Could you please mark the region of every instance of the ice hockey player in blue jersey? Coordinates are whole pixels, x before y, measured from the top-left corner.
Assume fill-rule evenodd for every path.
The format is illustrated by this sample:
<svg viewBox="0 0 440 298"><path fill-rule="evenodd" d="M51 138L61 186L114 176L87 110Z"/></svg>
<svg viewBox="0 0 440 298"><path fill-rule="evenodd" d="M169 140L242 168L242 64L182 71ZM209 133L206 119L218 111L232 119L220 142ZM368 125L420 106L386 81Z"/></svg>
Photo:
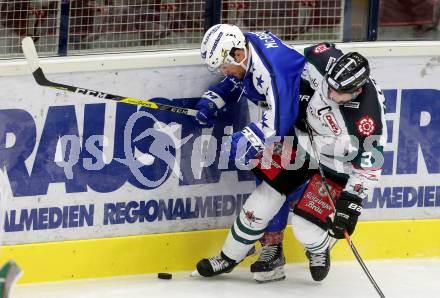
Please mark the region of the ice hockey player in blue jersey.
<svg viewBox="0 0 440 298"><path fill-rule="evenodd" d="M234 156L240 160L254 158L257 152L261 151L262 145L269 142L274 136L285 136L297 119L300 76L304 66L304 57L292 48L286 45L274 35L269 32L251 32L243 34L237 26L222 24L211 27L206 33L202 41L201 50L201 55L210 70L219 72L226 77L218 84L210 87L202 96L196 107L199 111L195 118L199 124L209 126L213 125L219 110L238 101L242 96L257 104L264 101L267 108L263 113L261 121L250 123L246 128L232 136L231 157L236 153L238 141L244 137L249 140L245 156Z"/></svg>
<svg viewBox="0 0 440 298"><path fill-rule="evenodd" d="M249 160L256 160L267 147L278 137L286 136L292 128L298 117L299 95L300 81L305 61L303 56L283 42L270 32L251 32L243 34L237 26L222 24L211 27L205 34L201 46L201 55L210 70L219 72L226 77L218 84L210 87L203 95L197 106L198 112L195 119L200 126L213 126L221 108L236 103L242 96L257 104L264 103L265 109L260 121L250 123L241 131L232 134L231 139L230 158L243 164L248 164ZM270 186L264 180L256 189L247 200L227 238L220 255L207 259L201 260L197 265L198 272L203 276L208 277L231 271L236 265L243 260L256 241L262 237L269 221L279 209L286 199ZM259 207L247 212L246 204ZM267 201L259 201L263 196Z"/></svg>

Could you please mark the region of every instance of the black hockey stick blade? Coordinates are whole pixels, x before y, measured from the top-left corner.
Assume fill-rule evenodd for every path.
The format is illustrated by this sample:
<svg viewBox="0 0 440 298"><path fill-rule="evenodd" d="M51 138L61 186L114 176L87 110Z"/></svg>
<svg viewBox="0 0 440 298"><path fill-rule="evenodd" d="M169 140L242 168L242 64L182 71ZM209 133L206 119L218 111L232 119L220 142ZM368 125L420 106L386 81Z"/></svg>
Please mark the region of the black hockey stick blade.
<svg viewBox="0 0 440 298"><path fill-rule="evenodd" d="M11 260L6 263L0 268L0 292L1 298L11 298L12 296L12 291L14 286L17 281L23 274L22 270L20 268L14 261Z"/></svg>
<svg viewBox="0 0 440 298"><path fill-rule="evenodd" d="M33 76L35 80L39 85L74 93L78 93L102 99L140 106L152 109L162 110L180 114L184 114L190 116L196 116L197 110L187 108L168 105L131 97L126 97L79 87L53 82L47 79L39 63L38 55L33 41L31 37L27 37L22 40L22 49Z"/></svg>

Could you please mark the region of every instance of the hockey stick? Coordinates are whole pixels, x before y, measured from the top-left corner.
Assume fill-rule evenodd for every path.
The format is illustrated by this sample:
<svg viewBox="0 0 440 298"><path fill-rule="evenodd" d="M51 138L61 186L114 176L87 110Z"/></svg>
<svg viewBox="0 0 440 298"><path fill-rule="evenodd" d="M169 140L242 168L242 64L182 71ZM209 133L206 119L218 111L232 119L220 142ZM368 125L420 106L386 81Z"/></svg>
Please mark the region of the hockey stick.
<svg viewBox="0 0 440 298"><path fill-rule="evenodd" d="M6 263L0 268L0 297L3 298L8 298L12 297L12 291L14 286L18 280L23 274L22 270L20 268L14 261L11 260Z"/></svg>
<svg viewBox="0 0 440 298"><path fill-rule="evenodd" d="M348 233L345 229L344 231L344 236L352 251L356 259L360 265L377 292L381 298L386 298L371 274L365 264L357 250ZM330 204L335 211L336 209L333 202L333 197L328 186L322 165L314 142L313 143L313 138L312 131L310 126L306 121L306 125L313 152L318 165L318 167L322 180L322 182L329 198Z"/></svg>
<svg viewBox="0 0 440 298"><path fill-rule="evenodd" d="M149 101L141 99L110 94L85 88L82 88L53 82L47 79L39 63L38 55L33 41L31 37L27 37L22 40L22 49L35 81L40 85L60 90L92 96L101 99L111 100L122 103L140 106L152 109L162 110L180 114L183 114L191 116L196 116L197 110L182 107L178 107Z"/></svg>

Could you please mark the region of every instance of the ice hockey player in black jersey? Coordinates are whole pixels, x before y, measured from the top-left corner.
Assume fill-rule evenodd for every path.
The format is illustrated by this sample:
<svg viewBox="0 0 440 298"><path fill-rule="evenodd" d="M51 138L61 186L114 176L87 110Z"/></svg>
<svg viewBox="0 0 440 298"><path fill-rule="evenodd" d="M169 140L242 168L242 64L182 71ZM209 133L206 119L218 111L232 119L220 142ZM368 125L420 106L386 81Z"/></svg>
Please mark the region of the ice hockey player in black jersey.
<svg viewBox="0 0 440 298"><path fill-rule="evenodd" d="M305 49L306 64L302 75L301 90L300 116L294 128L296 156L301 152L305 153L305 163L300 167L293 170L264 169L258 168L254 169L255 175L264 180L281 194L288 195L307 180L309 184L300 199L293 204L292 226L295 236L305 248L311 274L314 281L322 281L327 275L330 268L330 245L337 239L344 238L342 231L346 230L350 235L354 232L362 207L362 201L380 177L383 160L383 147L386 142L387 133L385 119L384 96L374 80L370 76L370 68L367 59L357 52L351 52L344 55L334 44L322 43ZM282 251L276 257L258 261L251 266L255 279L260 282L279 280L283 269L275 265L284 257ZM263 238L274 239L267 250L277 247L282 249L283 231L287 223L287 217L290 206L287 201L269 224ZM336 212L332 210L315 163L312 145L308 133L312 135L313 143L319 154L319 158L335 201Z"/></svg>

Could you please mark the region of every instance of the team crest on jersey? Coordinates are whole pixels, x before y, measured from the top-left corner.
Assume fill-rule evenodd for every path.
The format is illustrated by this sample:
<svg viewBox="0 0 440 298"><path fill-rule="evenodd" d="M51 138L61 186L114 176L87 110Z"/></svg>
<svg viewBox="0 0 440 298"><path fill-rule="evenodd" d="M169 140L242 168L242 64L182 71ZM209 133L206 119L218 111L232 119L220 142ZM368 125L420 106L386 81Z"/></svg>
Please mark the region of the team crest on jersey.
<svg viewBox="0 0 440 298"><path fill-rule="evenodd" d="M364 184L355 184L353 187L354 192L355 192L360 196L362 196L366 194L367 190L363 185Z"/></svg>
<svg viewBox="0 0 440 298"><path fill-rule="evenodd" d="M321 44L317 46L313 49L313 52L316 54L320 54L324 52L329 50L331 48L326 46L328 45L324 44Z"/></svg>
<svg viewBox="0 0 440 298"><path fill-rule="evenodd" d="M253 223L256 223L262 220L262 218L259 218L255 216L254 211L245 211L244 209L245 216L248 222L249 222L249 226L252 226Z"/></svg>
<svg viewBox="0 0 440 298"><path fill-rule="evenodd" d="M337 122L335 117L334 116L330 111L323 116L325 122L332 132L336 135L340 135L342 131Z"/></svg>
<svg viewBox="0 0 440 298"><path fill-rule="evenodd" d="M357 131L363 136L367 137L372 135L376 130L376 124L372 118L368 116L365 116L361 118L356 124Z"/></svg>

